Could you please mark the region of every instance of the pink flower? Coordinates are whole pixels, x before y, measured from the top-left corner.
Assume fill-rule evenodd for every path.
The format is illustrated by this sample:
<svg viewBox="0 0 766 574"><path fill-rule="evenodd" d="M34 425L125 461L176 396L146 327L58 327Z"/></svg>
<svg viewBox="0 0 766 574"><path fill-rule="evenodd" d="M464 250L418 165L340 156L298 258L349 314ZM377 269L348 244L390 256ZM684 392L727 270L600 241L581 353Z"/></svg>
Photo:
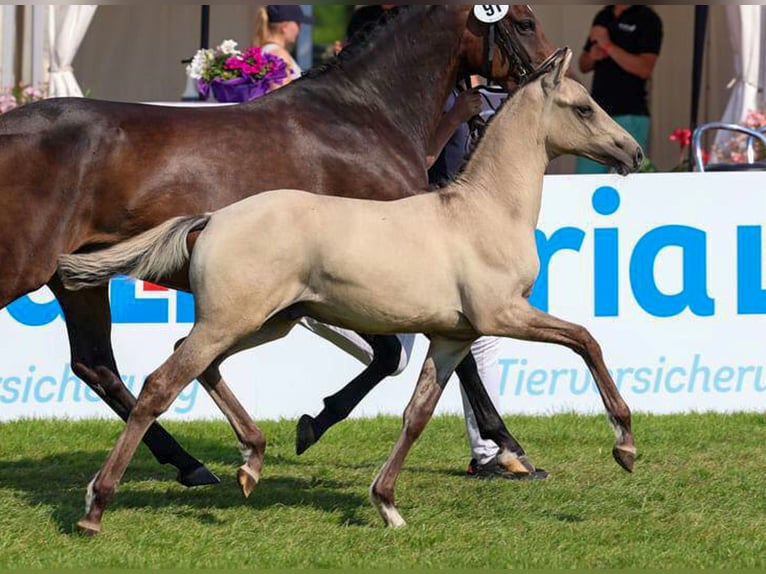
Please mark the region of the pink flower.
<svg viewBox="0 0 766 574"><path fill-rule="evenodd" d="M747 157L745 153L734 151L733 150L730 154L730 158L733 163L744 163L747 161Z"/></svg>

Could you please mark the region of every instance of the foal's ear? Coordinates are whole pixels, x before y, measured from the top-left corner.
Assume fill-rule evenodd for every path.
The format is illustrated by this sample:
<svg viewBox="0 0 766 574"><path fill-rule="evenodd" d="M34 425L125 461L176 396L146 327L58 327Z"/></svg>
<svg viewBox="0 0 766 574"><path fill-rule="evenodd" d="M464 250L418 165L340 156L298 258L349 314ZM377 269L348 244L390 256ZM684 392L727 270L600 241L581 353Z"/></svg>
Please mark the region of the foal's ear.
<svg viewBox="0 0 766 574"><path fill-rule="evenodd" d="M563 78L569 69L573 54L570 48L563 48L552 64L551 70L542 78L542 86L545 93L547 94L558 88Z"/></svg>

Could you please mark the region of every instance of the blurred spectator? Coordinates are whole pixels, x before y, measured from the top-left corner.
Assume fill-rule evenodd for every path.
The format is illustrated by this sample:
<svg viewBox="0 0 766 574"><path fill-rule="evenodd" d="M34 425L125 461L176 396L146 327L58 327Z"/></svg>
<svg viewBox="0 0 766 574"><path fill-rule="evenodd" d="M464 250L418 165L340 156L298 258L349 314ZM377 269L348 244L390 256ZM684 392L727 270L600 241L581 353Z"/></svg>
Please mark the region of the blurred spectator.
<svg viewBox="0 0 766 574"><path fill-rule="evenodd" d="M647 92L647 81L651 78L661 47L663 36L663 27L661 19L652 9L643 5L609 5L602 9L596 16L579 60L580 71L584 73L594 72L592 94L596 102L634 137L646 149L648 143L650 120ZM577 173L605 173L608 169L591 161L577 158Z"/></svg>
<svg viewBox="0 0 766 574"><path fill-rule="evenodd" d="M300 33L300 27L302 23L311 24L313 19L305 15L299 5L269 5L260 8L256 17L256 21L253 45L260 46L265 53L271 53L280 57L288 64L289 75L281 85L285 85L301 76L302 70L289 52L295 44Z"/></svg>

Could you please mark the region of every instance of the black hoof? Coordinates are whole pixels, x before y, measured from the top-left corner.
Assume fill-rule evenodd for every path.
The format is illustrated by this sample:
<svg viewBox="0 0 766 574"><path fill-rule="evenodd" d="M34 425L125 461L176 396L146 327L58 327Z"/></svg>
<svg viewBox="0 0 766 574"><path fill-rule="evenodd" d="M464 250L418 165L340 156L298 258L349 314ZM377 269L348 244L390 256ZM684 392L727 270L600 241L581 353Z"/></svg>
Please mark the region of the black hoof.
<svg viewBox="0 0 766 574"><path fill-rule="evenodd" d="M296 454L300 455L317 442L313 427L314 418L309 415L302 415L298 422L296 432Z"/></svg>
<svg viewBox="0 0 766 574"><path fill-rule="evenodd" d="M192 487L216 484L220 483L220 479L203 465L190 471L184 472L179 470L176 480L185 487Z"/></svg>

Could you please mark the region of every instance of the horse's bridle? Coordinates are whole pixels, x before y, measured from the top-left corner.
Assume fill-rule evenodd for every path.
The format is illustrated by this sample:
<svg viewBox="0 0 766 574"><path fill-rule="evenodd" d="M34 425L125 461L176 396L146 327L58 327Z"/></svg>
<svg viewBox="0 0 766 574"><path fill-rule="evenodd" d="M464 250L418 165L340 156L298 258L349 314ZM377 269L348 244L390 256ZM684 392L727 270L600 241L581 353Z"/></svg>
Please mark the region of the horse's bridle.
<svg viewBox="0 0 766 574"><path fill-rule="evenodd" d="M485 40L485 69L484 76L490 84L497 83L492 74L494 59L495 44L501 50L509 62L509 66L513 66L517 76L516 80L519 87L549 70L560 51L556 51L547 58L541 65L536 68L532 65L531 59L522 45L517 35L508 29L506 25L502 25L505 19L499 22L487 24L488 28L488 33Z"/></svg>

